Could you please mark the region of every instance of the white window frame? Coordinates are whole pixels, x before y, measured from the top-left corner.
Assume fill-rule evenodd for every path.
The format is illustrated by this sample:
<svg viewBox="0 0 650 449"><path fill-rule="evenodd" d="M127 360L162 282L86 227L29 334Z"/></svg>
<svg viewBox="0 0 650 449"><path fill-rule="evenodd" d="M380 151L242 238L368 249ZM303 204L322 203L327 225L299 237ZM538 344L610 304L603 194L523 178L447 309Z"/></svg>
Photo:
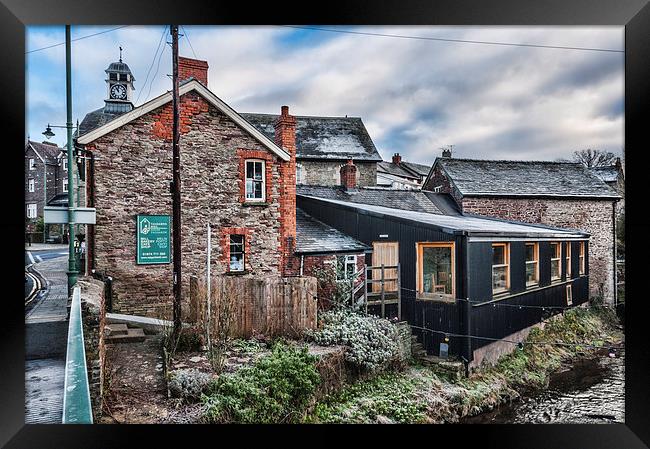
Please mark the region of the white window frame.
<svg viewBox="0 0 650 449"><path fill-rule="evenodd" d="M33 158L29 158L29 170L35 170L35 159Z"/></svg>
<svg viewBox="0 0 650 449"><path fill-rule="evenodd" d="M339 260L337 256L336 279L338 281L342 281L351 280L348 277L348 271L347 269L349 265L353 265L353 273L357 273L357 255L344 255L339 257L344 257L343 267L339 267L338 263ZM343 278L338 277L342 274Z"/></svg>
<svg viewBox="0 0 650 449"><path fill-rule="evenodd" d="M296 184L303 184L304 171L304 167L301 163L297 163L296 166Z"/></svg>
<svg viewBox="0 0 650 449"><path fill-rule="evenodd" d="M68 191L68 180L67 178L63 178L63 184L62 189L63 193L67 193Z"/></svg>
<svg viewBox="0 0 650 449"><path fill-rule="evenodd" d="M35 192L35 180L34 178L30 178L29 180L28 178L28 192Z"/></svg>
<svg viewBox="0 0 650 449"><path fill-rule="evenodd" d="M63 157L62 160L62 167L64 171L67 171L68 169L68 163L67 158Z"/></svg>
<svg viewBox="0 0 650 449"><path fill-rule="evenodd" d="M245 202L260 202L262 203L266 201L266 161L262 159L246 159L244 165L244 197ZM262 198L248 198L248 180L254 181L254 179L247 176L248 172L248 163L261 163L262 181L261 179L261 188Z"/></svg>
<svg viewBox="0 0 650 449"><path fill-rule="evenodd" d="M37 218L38 212L36 203L31 203L27 204L27 218Z"/></svg>
<svg viewBox="0 0 650 449"><path fill-rule="evenodd" d="M550 268L551 282L557 282L561 280L561 242L551 242L549 246L550 246L551 250L551 259ZM558 274L555 278L553 275L553 261L557 261L558 265L558 269L557 272ZM557 245L558 250L556 255L559 257L553 257L553 249L552 249L554 245Z"/></svg>

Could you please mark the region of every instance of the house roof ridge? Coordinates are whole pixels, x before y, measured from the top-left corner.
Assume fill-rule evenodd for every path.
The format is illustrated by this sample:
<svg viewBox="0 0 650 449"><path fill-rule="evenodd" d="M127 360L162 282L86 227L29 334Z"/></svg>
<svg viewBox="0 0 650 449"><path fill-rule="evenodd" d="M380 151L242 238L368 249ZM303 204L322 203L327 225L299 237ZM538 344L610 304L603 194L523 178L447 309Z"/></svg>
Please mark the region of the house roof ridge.
<svg viewBox="0 0 650 449"><path fill-rule="evenodd" d="M560 161L538 160L518 160L496 159L486 159L464 158L448 158L438 157L437 159L443 162L450 161L473 162L484 162L507 163L515 163L538 164L542 163L545 164L556 164L583 165L582 163L574 161Z"/></svg>

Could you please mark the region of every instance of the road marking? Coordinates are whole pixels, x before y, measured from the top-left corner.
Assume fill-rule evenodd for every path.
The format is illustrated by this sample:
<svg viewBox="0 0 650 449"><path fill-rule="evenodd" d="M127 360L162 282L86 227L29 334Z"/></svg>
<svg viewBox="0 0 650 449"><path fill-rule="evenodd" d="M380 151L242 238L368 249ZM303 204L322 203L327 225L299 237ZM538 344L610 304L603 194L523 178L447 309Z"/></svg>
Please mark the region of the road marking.
<svg viewBox="0 0 650 449"><path fill-rule="evenodd" d="M29 251L27 251L27 254L32 264L36 263L35 262L34 258L31 252Z"/></svg>
<svg viewBox="0 0 650 449"><path fill-rule="evenodd" d="M68 252L61 252L59 253L56 254L64 255L68 255Z"/></svg>

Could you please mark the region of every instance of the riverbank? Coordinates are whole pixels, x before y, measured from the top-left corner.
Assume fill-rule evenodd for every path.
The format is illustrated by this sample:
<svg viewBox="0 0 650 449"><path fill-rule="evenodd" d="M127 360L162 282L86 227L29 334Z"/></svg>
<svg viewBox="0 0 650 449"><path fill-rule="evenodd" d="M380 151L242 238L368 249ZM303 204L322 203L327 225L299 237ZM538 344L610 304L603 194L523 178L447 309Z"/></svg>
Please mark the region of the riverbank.
<svg viewBox="0 0 650 449"><path fill-rule="evenodd" d="M523 347L502 358L495 366L483 369L467 379L453 380L431 368L411 365L401 372L388 372L354 384L326 397L315 406L307 421L317 423L434 423L457 422L466 417L476 415L546 388L552 373L581 359L592 356L599 350L623 346L623 334L615 314L612 310L596 307L572 309L546 324L543 329L534 329L525 341Z"/></svg>

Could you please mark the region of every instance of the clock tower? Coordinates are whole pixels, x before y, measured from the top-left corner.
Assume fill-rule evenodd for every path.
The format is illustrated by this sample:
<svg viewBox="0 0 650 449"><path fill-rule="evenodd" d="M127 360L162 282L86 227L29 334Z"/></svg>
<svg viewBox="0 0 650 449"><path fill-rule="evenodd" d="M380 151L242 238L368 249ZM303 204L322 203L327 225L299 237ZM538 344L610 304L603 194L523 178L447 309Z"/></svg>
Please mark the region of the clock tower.
<svg viewBox="0 0 650 449"><path fill-rule="evenodd" d="M120 57L119 62L112 62L105 71L107 75L106 84L107 82L107 98L105 101L104 113L121 114L133 110L132 93L134 89L133 83L135 80L130 69L127 64L123 62L121 55L122 49L120 46Z"/></svg>

